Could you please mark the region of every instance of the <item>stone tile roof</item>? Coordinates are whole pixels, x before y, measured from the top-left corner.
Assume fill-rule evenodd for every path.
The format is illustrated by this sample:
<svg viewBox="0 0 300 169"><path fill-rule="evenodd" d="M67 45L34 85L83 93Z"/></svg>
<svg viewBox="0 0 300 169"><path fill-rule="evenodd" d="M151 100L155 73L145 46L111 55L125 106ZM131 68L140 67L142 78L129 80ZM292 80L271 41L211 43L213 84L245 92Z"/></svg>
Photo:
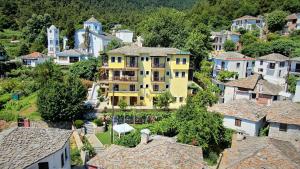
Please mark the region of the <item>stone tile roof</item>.
<svg viewBox="0 0 300 169"><path fill-rule="evenodd" d="M258 104L254 101L253 101L246 99L237 99L239 100L234 100L227 103L217 104L213 105L213 106L208 108L209 111L213 111L221 113L223 115L245 119L253 121L255 121L255 122L260 120L266 116L266 106L265 106Z"/></svg>
<svg viewBox="0 0 300 169"><path fill-rule="evenodd" d="M102 168L108 169L121 168L132 168L162 169L173 169L177 168L184 169L191 169L195 168L199 169L206 168L205 162L203 160L202 148L198 147L184 144L177 143L174 139L162 136L151 136L152 140L147 144L141 144L134 148L126 148L121 146L113 145L108 148L103 154L99 154L88 162L88 165L96 166Z"/></svg>
<svg viewBox="0 0 300 169"><path fill-rule="evenodd" d="M5 135L0 142L0 169L8 169L25 168L52 154L61 149L66 143L69 139L71 135L71 131L59 129L49 128L16 128L9 133L5 133Z"/></svg>
<svg viewBox="0 0 300 169"><path fill-rule="evenodd" d="M248 137L244 140L240 141L236 141L236 145L231 148L225 150L223 154L224 154L223 158L220 165L220 169L284 169L295 169L299 168L300 164L300 153L296 151L296 147L291 143L287 141L283 141L270 138L266 137Z"/></svg>
<svg viewBox="0 0 300 169"><path fill-rule="evenodd" d="M298 19L298 15L297 17L298 14L300 17L300 14L293 13L293 14L287 16L286 18L287 20L291 20Z"/></svg>
<svg viewBox="0 0 300 169"><path fill-rule="evenodd" d="M248 15L244 15L246 16L243 16L234 20L234 21L241 20L247 20L245 19L252 20L257 20L260 18Z"/></svg>
<svg viewBox="0 0 300 169"><path fill-rule="evenodd" d="M249 76L249 77L236 80L235 80L225 83L226 86L237 87L248 89L254 89L259 79L261 79L261 75L257 74L256 74Z"/></svg>
<svg viewBox="0 0 300 169"><path fill-rule="evenodd" d="M150 55L151 56L166 56L169 54L184 54L188 55L191 53L187 52L184 52L178 49L174 48L170 48L152 47L141 47L135 46L131 45L133 46L126 46L109 51L108 50L108 54L122 54L130 56L138 56L145 53Z"/></svg>
<svg viewBox="0 0 300 169"><path fill-rule="evenodd" d="M277 53L273 53L271 54L270 54L257 58L259 60L275 61L285 61L289 60L289 57L287 57L281 54Z"/></svg>
<svg viewBox="0 0 300 169"><path fill-rule="evenodd" d="M267 121L271 122L275 122L282 123L291 124L300 125L300 103L295 103L289 100L285 100L287 101L275 101L269 106L267 114Z"/></svg>
<svg viewBox="0 0 300 169"><path fill-rule="evenodd" d="M21 56L21 59L33 59L44 58L48 58L48 56L38 52L34 52L32 53L27 55Z"/></svg>
<svg viewBox="0 0 300 169"><path fill-rule="evenodd" d="M300 61L300 57L295 57L293 58L289 59L292 61Z"/></svg>
<svg viewBox="0 0 300 169"><path fill-rule="evenodd" d="M267 81L268 80L261 79L259 80L258 80L257 84L254 90L254 92L258 92L262 94L271 95L280 95L278 94L282 91L284 91L284 87L283 87L279 85L273 84Z"/></svg>
<svg viewBox="0 0 300 169"><path fill-rule="evenodd" d="M84 22L94 22L98 23L100 22L96 19L95 18L93 15L91 18Z"/></svg>
<svg viewBox="0 0 300 169"><path fill-rule="evenodd" d="M58 56L78 56L76 57L84 56L88 56L89 54L83 51L76 49L68 49L70 50L65 50L56 54Z"/></svg>
<svg viewBox="0 0 300 169"><path fill-rule="evenodd" d="M133 33L133 31L126 29L122 30L118 30L117 33L124 32L129 33Z"/></svg>
<svg viewBox="0 0 300 169"><path fill-rule="evenodd" d="M240 53L236 52L225 52L214 56L213 58L217 59L226 60L255 60L255 58L248 57Z"/></svg>

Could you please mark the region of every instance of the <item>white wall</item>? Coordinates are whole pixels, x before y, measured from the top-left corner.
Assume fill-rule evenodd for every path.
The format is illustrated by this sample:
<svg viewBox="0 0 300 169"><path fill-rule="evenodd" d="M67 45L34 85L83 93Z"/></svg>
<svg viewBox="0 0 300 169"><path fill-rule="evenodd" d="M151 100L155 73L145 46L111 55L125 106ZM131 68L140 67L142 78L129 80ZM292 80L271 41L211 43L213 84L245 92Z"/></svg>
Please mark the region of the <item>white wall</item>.
<svg viewBox="0 0 300 169"><path fill-rule="evenodd" d="M300 140L300 126L298 125L287 125L287 131L279 131L279 125L281 124L272 122L271 121L269 131L269 135L267 136L274 138L290 141L294 141L295 139Z"/></svg>
<svg viewBox="0 0 300 169"><path fill-rule="evenodd" d="M38 163L43 162L48 162L49 164L49 169L71 169L71 164L70 147L70 142L68 141L64 146L62 149L51 155L43 159L28 167L25 169L38 169ZM64 159L65 161L64 166L65 167L61 168L61 156L62 152L64 155ZM65 159L65 147L67 150L67 159Z"/></svg>
<svg viewBox="0 0 300 169"><path fill-rule="evenodd" d="M230 61L226 60L214 59L214 65L213 76L216 77L217 75L217 68L221 68L222 62L226 63L225 64L224 69L225 70L233 72L237 72L239 76L238 75L239 80L240 78L244 78L246 77L251 75L252 69L252 61L244 61L243 60L237 61ZM237 63L240 63L240 67L238 69L237 67ZM247 62L248 62L248 68L250 69L247 69ZM236 78L233 78L229 80L233 80ZM246 75L247 73L247 76Z"/></svg>
<svg viewBox="0 0 300 169"><path fill-rule="evenodd" d="M227 128L229 128L235 130L241 130L245 132L247 134L251 136L257 136L259 134L259 130L262 126L263 123L261 119L259 122L256 122L244 119L241 119L241 126L235 126L235 117L227 116L225 114L223 121L223 125Z"/></svg>
<svg viewBox="0 0 300 169"><path fill-rule="evenodd" d="M133 32L118 32L116 33L116 37L117 37L123 41L125 43L132 43L133 41Z"/></svg>
<svg viewBox="0 0 300 169"><path fill-rule="evenodd" d="M293 98L293 102L300 102L300 80L298 80L297 83L296 90L295 94Z"/></svg>
<svg viewBox="0 0 300 169"><path fill-rule="evenodd" d="M234 99L234 95L235 89L234 87L226 86L225 85L224 96L224 103L226 103Z"/></svg>
<svg viewBox="0 0 300 169"><path fill-rule="evenodd" d="M291 61L291 72L295 72L296 70L295 71L296 67L296 64L300 64L300 61Z"/></svg>

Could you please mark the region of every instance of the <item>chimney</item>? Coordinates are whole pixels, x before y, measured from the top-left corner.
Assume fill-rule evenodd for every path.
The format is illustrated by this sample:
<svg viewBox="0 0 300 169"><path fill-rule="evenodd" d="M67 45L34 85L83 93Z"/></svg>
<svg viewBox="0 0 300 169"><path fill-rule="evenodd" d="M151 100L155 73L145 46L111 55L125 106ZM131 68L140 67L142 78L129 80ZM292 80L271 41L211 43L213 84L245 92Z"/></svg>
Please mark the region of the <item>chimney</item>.
<svg viewBox="0 0 300 169"><path fill-rule="evenodd" d="M141 132L141 142L139 143L143 144L147 144L149 142L150 134L150 130L148 129L142 129Z"/></svg>
<svg viewBox="0 0 300 169"><path fill-rule="evenodd" d="M293 98L293 102L300 102L300 80L298 80L297 83L294 97Z"/></svg>
<svg viewBox="0 0 300 169"><path fill-rule="evenodd" d="M144 41L142 37L140 36L138 36L137 39L137 46L139 47L143 47L143 41Z"/></svg>

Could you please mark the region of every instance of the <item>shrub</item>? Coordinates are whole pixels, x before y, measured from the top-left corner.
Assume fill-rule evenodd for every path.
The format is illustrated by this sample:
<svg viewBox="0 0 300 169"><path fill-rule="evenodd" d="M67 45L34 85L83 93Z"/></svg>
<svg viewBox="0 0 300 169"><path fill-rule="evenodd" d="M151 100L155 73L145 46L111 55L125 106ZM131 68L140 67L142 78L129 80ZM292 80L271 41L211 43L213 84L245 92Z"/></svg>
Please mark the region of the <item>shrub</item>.
<svg viewBox="0 0 300 169"><path fill-rule="evenodd" d="M217 153L213 152L211 152L208 154L208 158L207 156L206 161L208 164L208 165L212 166L210 165L215 165L217 163L218 157Z"/></svg>
<svg viewBox="0 0 300 169"><path fill-rule="evenodd" d="M102 120L100 119L94 119L93 122L98 126L102 126L103 124Z"/></svg>
<svg viewBox="0 0 300 169"><path fill-rule="evenodd" d="M140 142L140 132L136 131L123 136L120 138L116 140L115 139L115 144L128 147L133 147L137 146Z"/></svg>
<svg viewBox="0 0 300 169"><path fill-rule="evenodd" d="M128 106L125 100L121 99L123 100L119 100L121 101L118 103L119 108L120 106L121 111L126 111L127 106Z"/></svg>
<svg viewBox="0 0 300 169"><path fill-rule="evenodd" d="M74 124L76 128L81 128L82 127L84 123L83 120L75 120Z"/></svg>

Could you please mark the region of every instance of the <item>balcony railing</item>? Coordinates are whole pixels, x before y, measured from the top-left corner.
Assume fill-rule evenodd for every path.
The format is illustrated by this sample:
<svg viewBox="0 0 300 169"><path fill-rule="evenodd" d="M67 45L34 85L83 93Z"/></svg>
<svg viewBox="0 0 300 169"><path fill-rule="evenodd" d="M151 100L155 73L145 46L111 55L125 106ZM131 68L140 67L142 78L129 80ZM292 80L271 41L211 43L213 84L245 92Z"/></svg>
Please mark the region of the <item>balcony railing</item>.
<svg viewBox="0 0 300 169"><path fill-rule="evenodd" d="M115 89L115 91L114 92L125 93L129 92L127 93L131 93L140 92L138 90L134 90L122 89ZM109 92L113 92L114 91L110 90Z"/></svg>
<svg viewBox="0 0 300 169"><path fill-rule="evenodd" d="M138 63L136 62L126 62L126 67L133 68L137 68L138 67Z"/></svg>
<svg viewBox="0 0 300 169"><path fill-rule="evenodd" d="M104 75L105 76L100 76L99 79L102 80L109 80L109 77Z"/></svg>
<svg viewBox="0 0 300 169"><path fill-rule="evenodd" d="M135 76L115 76L111 79L113 80L120 81L137 81L137 77Z"/></svg>
<svg viewBox="0 0 300 169"><path fill-rule="evenodd" d="M165 68L165 63L152 63L152 68Z"/></svg>
<svg viewBox="0 0 300 169"><path fill-rule="evenodd" d="M164 82L165 81L165 77L152 77L152 81L155 82Z"/></svg>

